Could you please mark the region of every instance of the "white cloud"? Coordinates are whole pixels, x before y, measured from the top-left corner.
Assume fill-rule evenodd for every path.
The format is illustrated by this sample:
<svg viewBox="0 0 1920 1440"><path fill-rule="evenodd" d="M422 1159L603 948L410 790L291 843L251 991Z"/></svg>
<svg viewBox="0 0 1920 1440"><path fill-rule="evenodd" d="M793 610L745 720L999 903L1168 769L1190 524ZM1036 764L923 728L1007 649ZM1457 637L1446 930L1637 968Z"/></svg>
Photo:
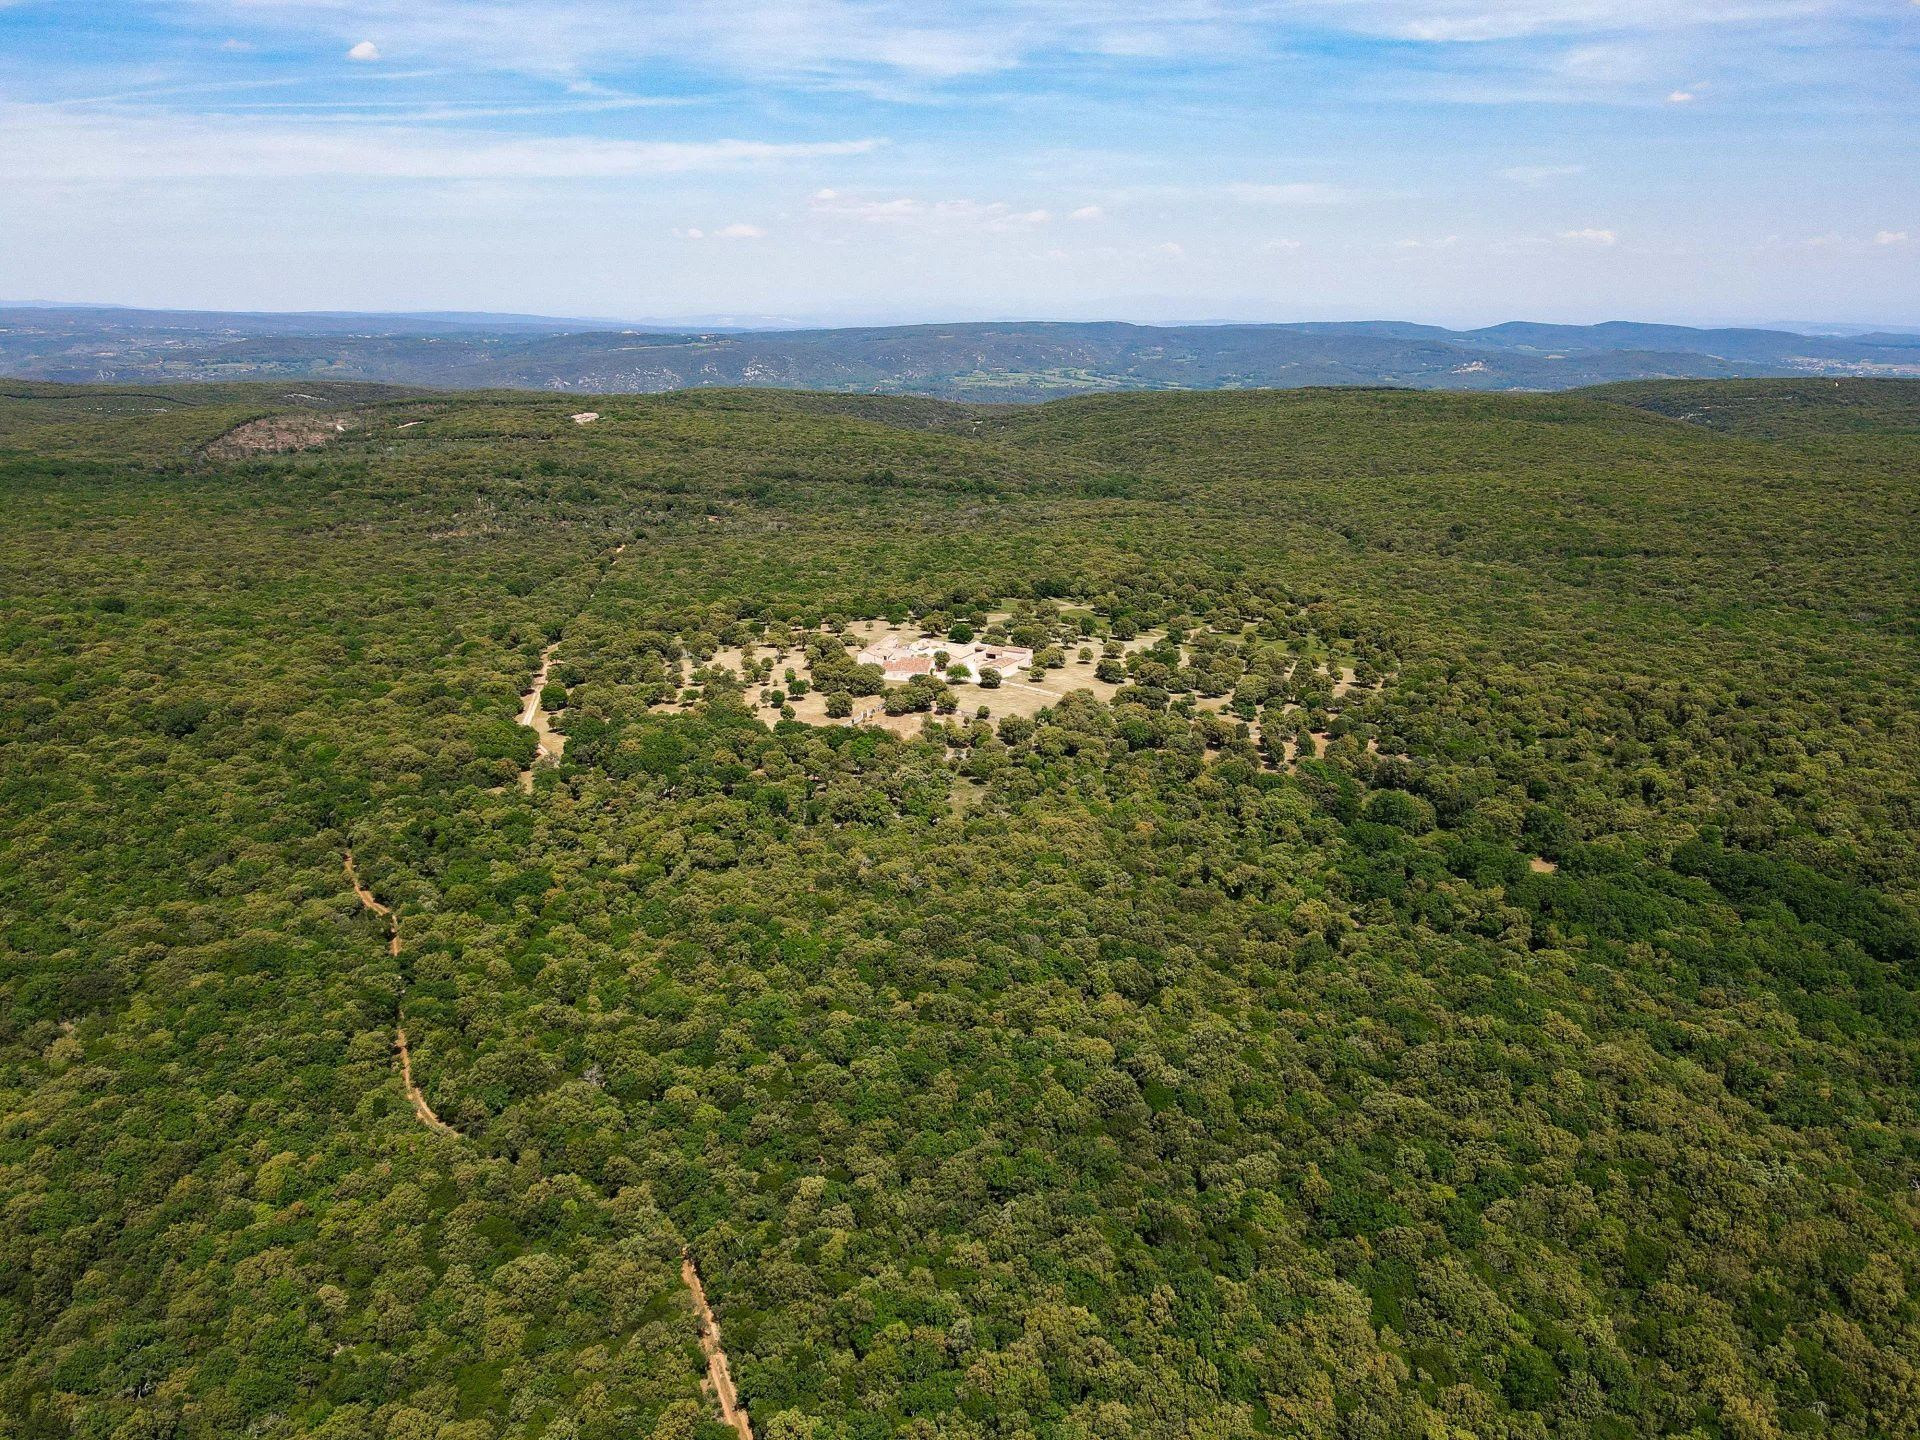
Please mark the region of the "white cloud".
<svg viewBox="0 0 1920 1440"><path fill-rule="evenodd" d="M1471 87L1526 91L1570 83L1583 90L1621 87L1620 76L1688 50L1728 58L1717 31L1749 49L1857 45L1853 24L1887 0L1159 0L976 0L970 5L926 5L923 0L562 0L170 0L166 8L196 13L210 24L279 34L297 45L330 30L344 44L369 31L389 54L427 55L447 71L513 72L567 79L663 63L692 75L864 93L886 100L920 100L957 83L1027 71L1056 86L1081 62L1111 67L1135 63L1198 62L1257 74L1272 63L1336 34L1464 51L1456 81ZM1371 65L1429 85L1441 84L1432 61L1397 43ZM1473 51L1507 51L1482 71ZM1633 95L1656 93L1642 73L1633 74ZM1520 58L1518 45L1488 43L1532 41L1532 55ZM1807 34L1786 39L1790 21Z"/></svg>
<svg viewBox="0 0 1920 1440"><path fill-rule="evenodd" d="M764 238L767 232L761 227L745 222L735 222L710 231L701 227L675 227L671 233L677 238L692 240L715 239L755 239Z"/></svg>
<svg viewBox="0 0 1920 1440"><path fill-rule="evenodd" d="M1742 25L1755 27L1866 6L1870 0L1591 0L1240 0L1100 0L978 0L971 6L931 6L911 0L682 0L643 6L622 0L175 0L214 17L302 31L332 19L371 26L397 46L541 70L664 56L724 62L737 69L786 72L829 80L857 68L935 79L991 74L1046 54L1126 59L1254 55L1274 32L1313 28L1437 44L1470 44L1531 36L1619 34Z"/></svg>
<svg viewBox="0 0 1920 1440"><path fill-rule="evenodd" d="M1226 191L1231 197L1247 203L1278 205L1309 206L1339 204L1352 198L1351 193L1337 186L1320 182L1293 182L1289 183L1241 183L1228 186Z"/></svg>
<svg viewBox="0 0 1920 1440"><path fill-rule="evenodd" d="M233 53L244 53L252 51L255 47L248 42L235 38L228 38L222 42L219 48L222 52Z"/></svg>
<svg viewBox="0 0 1920 1440"><path fill-rule="evenodd" d="M1260 247L1263 253L1284 253L1296 251L1302 248L1302 242L1296 239L1285 238L1268 240Z"/></svg>
<svg viewBox="0 0 1920 1440"><path fill-rule="evenodd" d="M1903 231L1881 230L1874 236L1874 244L1882 246L1892 246L1903 245L1910 242L1910 232ZM1920 0L1912 0L1915 4L1920 5Z"/></svg>
<svg viewBox="0 0 1920 1440"><path fill-rule="evenodd" d="M1618 238L1617 232L1611 229L1593 228L1583 228L1559 232L1558 238L1569 242L1605 246L1616 245Z"/></svg>
<svg viewBox="0 0 1920 1440"><path fill-rule="evenodd" d="M1678 5L1666 0L1297 0L1293 8L1323 15L1340 28L1433 44L1473 44L1538 36L1661 31L1717 25L1761 24L1812 15L1829 8L1827 0L1692 0Z"/></svg>
<svg viewBox="0 0 1920 1440"><path fill-rule="evenodd" d="M1650 64L1650 53L1641 45L1612 42L1574 47L1555 54L1547 64L1547 71L1585 92L1601 88L1618 88L1634 83L1647 74Z"/></svg>
<svg viewBox="0 0 1920 1440"><path fill-rule="evenodd" d="M954 229L976 228L994 231L1007 231L1047 225L1053 217L1045 208L1019 209L1005 202L982 202L966 198L933 201L904 196L881 200L859 198L831 190L820 190L811 197L811 209L818 215L867 223Z"/></svg>
<svg viewBox="0 0 1920 1440"><path fill-rule="evenodd" d="M844 196L834 190L821 190L814 195L812 207L816 212L876 223L901 222L924 217L930 213L932 207L926 202L908 197L900 197L889 200L865 200Z"/></svg>
<svg viewBox="0 0 1920 1440"><path fill-rule="evenodd" d="M177 0L214 18L307 37L319 23L377 26L383 42L397 53L433 54L442 64L559 75L657 59L830 86L857 84L870 77L895 77L908 83L936 83L1001 72L1018 65L1029 49L1062 42L1095 54L1089 37L1106 26L1096 21L1028 13L1026 0L1010 0L1014 14L979 21L942 19L938 10L889 0L682 0L641 6L629 0Z"/></svg>
<svg viewBox="0 0 1920 1440"><path fill-rule="evenodd" d="M819 158L868 154L885 143L877 139L787 143L748 140L648 141L576 136L532 137L321 121L272 124L212 117L165 116L143 111L113 111L88 115L44 107L0 105L0 178L14 181L147 180L230 177L259 179L332 177L431 180L583 180L739 170Z"/></svg>
<svg viewBox="0 0 1920 1440"><path fill-rule="evenodd" d="M1517 166L1500 171L1502 177L1516 183L1531 186L1543 185L1555 180L1572 177L1584 173L1585 166L1577 164Z"/></svg>
<svg viewBox="0 0 1920 1440"><path fill-rule="evenodd" d="M1863 242L1851 242L1838 230L1830 230L1822 233L1794 237L1775 234L1767 237L1756 246L1758 250L1779 252L1860 252Z"/></svg>
<svg viewBox="0 0 1920 1440"><path fill-rule="evenodd" d="M1155 247L1155 253L1170 258L1178 259L1184 257L1186 253L1184 246L1177 242L1169 241L1162 243Z"/></svg>
<svg viewBox="0 0 1920 1440"><path fill-rule="evenodd" d="M1074 221L1085 222L1096 221L1105 218L1105 213L1102 207L1098 205L1086 205L1073 210L1068 218ZM1915 1L1920 4L1920 0Z"/></svg>
<svg viewBox="0 0 1920 1440"><path fill-rule="evenodd" d="M1458 245L1460 241L1459 235L1448 235L1432 239L1407 238L1397 242L1397 248L1407 250L1449 249Z"/></svg>
<svg viewBox="0 0 1920 1440"><path fill-rule="evenodd" d="M377 46L371 40L362 40L351 47L347 52L347 58L359 62L372 62L381 59L381 54Z"/></svg>
<svg viewBox="0 0 1920 1440"><path fill-rule="evenodd" d="M1697 93L1687 90L1674 90L1667 97L1667 103L1677 105L1691 104L1697 100Z"/></svg>

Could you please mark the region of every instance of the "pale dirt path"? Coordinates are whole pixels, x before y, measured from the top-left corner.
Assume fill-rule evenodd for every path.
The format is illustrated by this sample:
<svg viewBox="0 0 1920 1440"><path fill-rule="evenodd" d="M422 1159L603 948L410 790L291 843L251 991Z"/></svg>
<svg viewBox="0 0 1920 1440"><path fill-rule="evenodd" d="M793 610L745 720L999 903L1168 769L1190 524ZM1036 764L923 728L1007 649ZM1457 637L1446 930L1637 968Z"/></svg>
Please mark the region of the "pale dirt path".
<svg viewBox="0 0 1920 1440"><path fill-rule="evenodd" d="M535 732L537 744L536 756L517 778L522 793L532 793L535 767L559 763L568 738L552 729L552 716L540 706L540 695L549 678L552 658L562 642L558 638L542 649L538 668L532 678L530 688L521 695L521 707L515 722ZM606 573L627 547L625 541L614 548L600 577L586 596L582 609L590 604Z"/></svg>
<svg viewBox="0 0 1920 1440"><path fill-rule="evenodd" d="M344 870L361 905L385 920L388 939L388 954L398 956L401 952L401 943L397 918L392 908L380 902L364 884L359 875L353 853L350 847L344 852Z"/></svg>
<svg viewBox="0 0 1920 1440"><path fill-rule="evenodd" d="M535 732L537 744L536 756L519 775L519 787L525 793L531 793L533 786L533 770L541 764L557 764L564 750L566 737L553 731L550 714L540 706L540 694L548 680L553 656L560 642L556 640L542 650L539 666L532 678L531 688L521 696L522 707L516 718L518 724Z"/></svg>
<svg viewBox="0 0 1920 1440"><path fill-rule="evenodd" d="M413 1079L408 1041L404 1028L396 1026L395 1046L400 1062L405 1089L417 1119L434 1132L451 1137L460 1133L438 1117Z"/></svg>
<svg viewBox="0 0 1920 1440"><path fill-rule="evenodd" d="M722 1422L736 1431L741 1440L754 1440L749 1416L739 1400L721 1341L718 1323L705 1294L703 1283L690 1253L683 1251L682 1277L692 1299L700 1328L700 1342L709 1365L705 1387L718 1401ZM549 715L539 705L539 695L547 679L552 657L560 642L556 640L543 650L540 664L516 720L535 730L541 748L533 764L558 761L566 739L551 730ZM396 1024L395 1043L407 1095L420 1122L437 1133L456 1138L460 1133L437 1116L413 1079L409 1043L404 1027ZM359 875L350 847L344 853L344 868L360 904L387 922L389 955L398 956L402 948L397 913L366 888ZM532 790L532 765L521 774L521 789ZM609 565L627 548L624 543L614 549Z"/></svg>
<svg viewBox="0 0 1920 1440"><path fill-rule="evenodd" d="M742 1440L753 1440L753 1432L747 1412L740 1403L732 1380L728 1359L722 1347L719 1326L706 1297L701 1277L690 1253L683 1251L682 1277L692 1297L700 1328L700 1341L708 1363L708 1374L705 1386L717 1397L723 1423L733 1428Z"/></svg>
<svg viewBox="0 0 1920 1440"><path fill-rule="evenodd" d="M396 1024L395 1049L399 1058L404 1088L417 1118L430 1129L447 1136L456 1136L458 1132L439 1118L413 1079L408 1039L403 1026ZM380 902L364 884L358 872L352 851L349 847L344 854L344 868L361 906L385 920L388 934L388 954L398 957L402 949L398 918L394 909Z"/></svg>

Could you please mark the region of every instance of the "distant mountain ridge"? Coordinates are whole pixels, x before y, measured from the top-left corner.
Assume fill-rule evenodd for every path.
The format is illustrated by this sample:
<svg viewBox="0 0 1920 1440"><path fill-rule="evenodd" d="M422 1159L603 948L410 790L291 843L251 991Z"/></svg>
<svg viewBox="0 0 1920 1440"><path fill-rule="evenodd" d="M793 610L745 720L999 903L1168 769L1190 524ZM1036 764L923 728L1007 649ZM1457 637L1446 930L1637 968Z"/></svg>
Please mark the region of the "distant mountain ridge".
<svg viewBox="0 0 1920 1440"><path fill-rule="evenodd" d="M753 386L868 393L903 393L973 401L1033 401L1098 391L1374 385L1471 390L1555 390L1627 380L1920 375L1920 335L1879 332L1848 336L1623 322L1578 326L1516 321L1467 331L1393 320L1150 327L1122 322L980 322L801 330L660 330L614 322L486 314L235 314L84 307L0 306L0 373L20 378L86 383L292 379L372 381L452 388L531 388L580 393L642 393L708 386Z"/></svg>

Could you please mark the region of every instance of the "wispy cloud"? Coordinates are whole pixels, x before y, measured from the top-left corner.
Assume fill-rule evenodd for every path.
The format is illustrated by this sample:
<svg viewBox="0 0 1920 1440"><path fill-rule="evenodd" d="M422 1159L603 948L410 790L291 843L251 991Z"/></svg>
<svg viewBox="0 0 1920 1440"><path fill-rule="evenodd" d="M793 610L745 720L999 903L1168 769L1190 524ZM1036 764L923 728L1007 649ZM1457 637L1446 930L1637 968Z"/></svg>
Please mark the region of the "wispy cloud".
<svg viewBox="0 0 1920 1440"><path fill-rule="evenodd" d="M1437 44L1478 44L1538 36L1630 33L1732 25L1773 23L1822 13L1832 8L1825 0L1694 0L1678 5L1663 0L1308 0L1288 8L1301 13L1321 13L1331 23L1357 31Z"/></svg>
<svg viewBox="0 0 1920 1440"><path fill-rule="evenodd" d="M173 0L176 8L201 14L211 23L310 34L327 29L376 33L388 53L540 71L588 70L633 59L675 57L756 74L778 74L833 83L862 73L939 82L1005 72L1049 56L1154 61L1245 58L1274 51L1304 29L1383 38L1428 45L1468 46L1541 37L1615 36L1727 27L1764 27L1863 6L1870 0L1456 0L1262 0L1238 6L1199 0L984 0L966 7L929 7L914 0L688 0L641 6L621 0Z"/></svg>
<svg viewBox="0 0 1920 1440"><path fill-rule="evenodd" d="M1236 183L1226 187L1226 192L1232 199L1251 204L1285 206L1318 206L1340 204L1355 198L1354 194L1340 186L1321 182L1289 182L1285 183Z"/></svg>
<svg viewBox="0 0 1920 1440"><path fill-rule="evenodd" d="M746 222L736 222L711 230L700 227L675 227L671 233L678 238L693 240L713 239L726 240L755 239L765 238L767 232L762 227Z"/></svg>
<svg viewBox="0 0 1920 1440"><path fill-rule="evenodd" d="M1575 164L1539 165L1510 167L1499 172L1502 177L1516 183L1532 187L1542 186L1556 180L1570 178L1584 173L1586 166Z"/></svg>
<svg viewBox="0 0 1920 1440"><path fill-rule="evenodd" d="M176 0L177 8L199 12L217 23L302 38L328 30L378 33L382 51L399 58L539 74L587 73L636 61L675 59L752 75L775 75L835 84L864 74L944 81L1002 71L1019 63L1024 45L1034 36L1031 24L1000 25L947 21L919 6L839 0L782 3L778 0L694 0L636 6L620 0L310 0Z"/></svg>
<svg viewBox="0 0 1920 1440"><path fill-rule="evenodd" d="M999 201L984 202L969 198L933 200L904 196L881 199L848 195L832 189L821 189L811 196L810 207L815 215L873 224L926 227L969 228L1004 231L1043 226L1052 220L1052 213L1044 208L1023 208Z"/></svg>
<svg viewBox="0 0 1920 1440"><path fill-rule="evenodd" d="M454 180L586 180L732 170L871 153L885 142L876 137L816 142L781 142L728 138L693 141L629 140L592 136L529 137L360 125L239 123L218 118L166 117L134 113L74 113L57 107L0 106L0 176L13 181L146 180L217 177Z"/></svg>
<svg viewBox="0 0 1920 1440"><path fill-rule="evenodd" d="M1920 85L1911 68L1915 9L1899 0L982 0L964 6L881 0L109 0L105 6L0 3L0 256L24 288L160 297L173 284L251 304L326 286L465 289L464 303L489 308L528 284L668 287L710 308L832 306L892 289L909 309L992 295L998 310L1154 296L1306 296L1326 309L1538 311L1766 313L1809 272L1855 311L1920 313L1920 277L1908 263L1920 190L1893 158L1920 144ZM1660 265L1655 245L1725 260L1709 270ZM575 260L545 280L523 257L562 251ZM1703 168L1689 142L1711 125L1716 163ZM92 44L87 25L112 10L111 43ZM114 243L134 214L148 247ZM236 264L236 259L301 254L303 265ZM1208 300L1192 313L1236 314L1237 301ZM1845 240L1810 249L1795 237L1829 231Z"/></svg>

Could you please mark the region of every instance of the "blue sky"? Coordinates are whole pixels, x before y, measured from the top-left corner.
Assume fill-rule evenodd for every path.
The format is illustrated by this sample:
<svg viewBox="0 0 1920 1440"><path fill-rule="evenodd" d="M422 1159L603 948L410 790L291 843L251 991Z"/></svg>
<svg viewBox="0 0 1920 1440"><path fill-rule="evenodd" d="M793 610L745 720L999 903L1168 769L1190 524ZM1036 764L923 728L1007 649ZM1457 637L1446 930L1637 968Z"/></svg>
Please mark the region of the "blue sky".
<svg viewBox="0 0 1920 1440"><path fill-rule="evenodd" d="M1920 322L1920 2L1900 0L994 0L969 5L851 0L0 0L0 297L255 309L478 309L647 318L772 316L810 322L1030 316L1156 320L1328 318Z"/></svg>

